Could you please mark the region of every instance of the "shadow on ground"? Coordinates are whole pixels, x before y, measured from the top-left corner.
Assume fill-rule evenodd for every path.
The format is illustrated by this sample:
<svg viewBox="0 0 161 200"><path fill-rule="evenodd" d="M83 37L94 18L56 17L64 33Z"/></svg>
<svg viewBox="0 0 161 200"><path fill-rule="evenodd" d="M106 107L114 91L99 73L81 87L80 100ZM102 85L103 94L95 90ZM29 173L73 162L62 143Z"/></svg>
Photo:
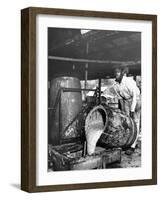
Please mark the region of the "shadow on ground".
<svg viewBox="0 0 161 200"><path fill-rule="evenodd" d="M20 184L15 183L11 183L10 185L15 188L18 189L20 189Z"/></svg>

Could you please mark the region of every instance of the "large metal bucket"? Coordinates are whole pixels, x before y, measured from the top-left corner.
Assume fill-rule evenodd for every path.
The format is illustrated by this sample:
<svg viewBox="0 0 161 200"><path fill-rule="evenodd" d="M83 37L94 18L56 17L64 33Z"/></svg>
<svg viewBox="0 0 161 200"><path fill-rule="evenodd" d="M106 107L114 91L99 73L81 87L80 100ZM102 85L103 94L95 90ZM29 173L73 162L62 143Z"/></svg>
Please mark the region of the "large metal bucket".
<svg viewBox="0 0 161 200"><path fill-rule="evenodd" d="M78 120L73 120L78 114L81 110L82 106L82 98L81 91L64 91L60 88L76 88L81 89L80 81L78 78L74 77L57 77L59 78L54 78L51 82L50 93L49 95L50 99L49 108L50 106L49 113L49 143L55 145L57 145L63 143L68 142L74 138L78 138L80 133L79 132L77 126L78 128Z"/></svg>
<svg viewBox="0 0 161 200"><path fill-rule="evenodd" d="M110 107L104 104L102 105L98 105L93 107L87 115L86 119L85 120L85 131L87 142L87 153L90 154L94 153L94 148L97 142L98 142L98 144L106 148L122 147L126 148L132 145L136 138L137 131L135 122L128 116L126 115L118 109L114 108L110 108Z"/></svg>

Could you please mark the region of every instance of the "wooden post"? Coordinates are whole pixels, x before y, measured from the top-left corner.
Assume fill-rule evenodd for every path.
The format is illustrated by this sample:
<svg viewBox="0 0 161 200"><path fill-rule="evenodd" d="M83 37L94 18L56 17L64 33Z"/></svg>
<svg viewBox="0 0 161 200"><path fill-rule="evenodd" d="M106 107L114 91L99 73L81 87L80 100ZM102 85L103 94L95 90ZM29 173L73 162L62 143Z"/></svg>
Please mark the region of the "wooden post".
<svg viewBox="0 0 161 200"><path fill-rule="evenodd" d="M88 73L88 61L85 65L85 89L87 89ZM89 49L89 45L87 41L86 46L86 56L88 56ZM87 94L85 90L84 96L85 94L85 100L86 98L86 94Z"/></svg>
<svg viewBox="0 0 161 200"><path fill-rule="evenodd" d="M101 102L101 78L99 78L98 86L99 90L99 105Z"/></svg>
<svg viewBox="0 0 161 200"><path fill-rule="evenodd" d="M85 89L87 89L88 74L88 61L85 65ZM86 151L87 146L87 142L85 141L84 140L83 154L84 158L86 155L86 153L87 149ZM89 48L89 44L87 41L86 46L86 56L88 56ZM85 95L85 99L86 101L86 96L87 92L85 90L84 97Z"/></svg>
<svg viewBox="0 0 161 200"><path fill-rule="evenodd" d="M87 89L87 85L88 75L88 64L86 62L85 67L85 87L83 88ZM86 92L85 93L86 95Z"/></svg>
<svg viewBox="0 0 161 200"><path fill-rule="evenodd" d="M61 140L62 136L61 137L62 131L62 118L61 113L62 115L61 108L61 102L62 94L62 90L60 89L59 103L59 144L61 144Z"/></svg>

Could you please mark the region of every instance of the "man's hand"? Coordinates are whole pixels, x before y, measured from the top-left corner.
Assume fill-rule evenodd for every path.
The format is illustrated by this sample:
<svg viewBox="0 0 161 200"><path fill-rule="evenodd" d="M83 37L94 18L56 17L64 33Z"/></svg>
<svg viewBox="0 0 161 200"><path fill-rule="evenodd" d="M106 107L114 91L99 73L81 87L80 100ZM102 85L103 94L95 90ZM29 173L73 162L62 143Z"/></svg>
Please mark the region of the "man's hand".
<svg viewBox="0 0 161 200"><path fill-rule="evenodd" d="M133 120L134 118L134 112L130 111L130 116Z"/></svg>

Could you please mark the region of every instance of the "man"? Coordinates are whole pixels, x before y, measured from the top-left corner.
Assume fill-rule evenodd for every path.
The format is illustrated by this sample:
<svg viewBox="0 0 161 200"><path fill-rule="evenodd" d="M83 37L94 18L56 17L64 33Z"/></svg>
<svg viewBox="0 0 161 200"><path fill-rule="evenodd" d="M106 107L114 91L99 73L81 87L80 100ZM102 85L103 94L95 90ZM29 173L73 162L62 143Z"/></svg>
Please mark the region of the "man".
<svg viewBox="0 0 161 200"><path fill-rule="evenodd" d="M116 69L115 67L115 72L116 82L118 83L116 87L117 92L119 95L121 99L121 110L125 112L128 115L135 121L137 128L137 135L136 139L132 145L126 152L127 155L131 155L135 150L136 145L140 129L140 122L141 106L140 91L132 77L127 77L128 73L128 68L123 68L117 67Z"/></svg>

